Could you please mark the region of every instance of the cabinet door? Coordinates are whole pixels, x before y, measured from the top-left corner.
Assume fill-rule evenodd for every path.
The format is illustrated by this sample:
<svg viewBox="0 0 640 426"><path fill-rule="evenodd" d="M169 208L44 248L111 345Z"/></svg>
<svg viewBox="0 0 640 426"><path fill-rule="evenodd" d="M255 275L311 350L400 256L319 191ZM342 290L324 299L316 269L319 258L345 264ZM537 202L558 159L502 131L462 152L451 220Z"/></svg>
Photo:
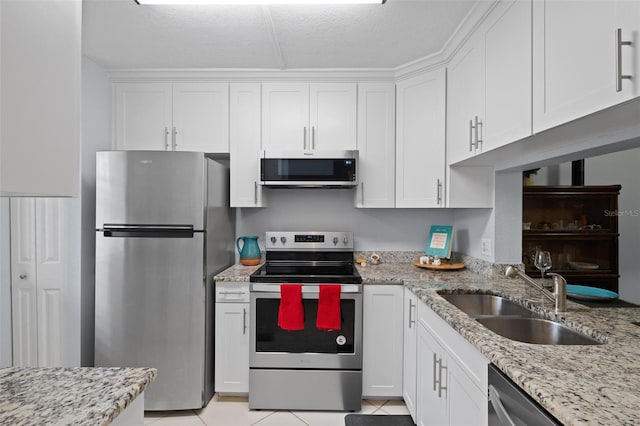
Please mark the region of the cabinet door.
<svg viewBox="0 0 640 426"><path fill-rule="evenodd" d="M465 426L472 425L483 426L488 424L488 401L486 388L484 391L477 387L476 383L467 376L463 369L455 362L450 358L447 363L447 389L449 404L448 408L449 412L449 425L454 426Z"/></svg>
<svg viewBox="0 0 640 426"><path fill-rule="evenodd" d="M441 69L405 80L397 84L396 194L396 208L412 207L444 207L445 140L445 70Z"/></svg>
<svg viewBox="0 0 640 426"><path fill-rule="evenodd" d="M482 130L482 151L486 151L523 138L531 134L531 28L531 0L517 0L500 3L492 13L483 32L483 40L485 56L485 95L484 124Z"/></svg>
<svg viewBox="0 0 640 426"><path fill-rule="evenodd" d="M171 150L172 112L172 89L170 84L158 83L119 83L114 85L115 97L115 149L124 150Z"/></svg>
<svg viewBox="0 0 640 426"><path fill-rule="evenodd" d="M198 151L210 153L229 153L229 89L227 83L182 83L173 85L173 150L180 151Z"/></svg>
<svg viewBox="0 0 640 426"><path fill-rule="evenodd" d="M640 16L640 5L638 1L610 0L582 2L541 0L533 2L533 94L533 131L538 132L589 114L637 96L640 90L638 79L639 49L637 44ZM616 91L616 60L617 56L616 33L617 28L622 28L622 40L633 40L633 45L621 47L622 74L633 75L632 79L622 81L622 91Z"/></svg>
<svg viewBox="0 0 640 426"><path fill-rule="evenodd" d="M417 420L417 426L449 425L447 390L440 387L447 387L447 369L445 352L425 327L419 324L417 328Z"/></svg>
<svg viewBox="0 0 640 426"><path fill-rule="evenodd" d="M475 132L471 127L471 123L477 115L479 121L483 121L484 85L484 54L481 44L481 36L473 35L461 48L451 61L447 68L447 163L452 164L473 156L477 150L471 145L475 140Z"/></svg>
<svg viewBox="0 0 640 426"><path fill-rule="evenodd" d="M322 83L310 85L309 95L310 101L310 123L311 129L310 150L351 150L356 149L356 128L357 92L355 83Z"/></svg>
<svg viewBox="0 0 640 426"><path fill-rule="evenodd" d="M215 326L215 392L248 393L249 387L249 320L248 316L250 311L248 303L216 303Z"/></svg>
<svg viewBox="0 0 640 426"><path fill-rule="evenodd" d="M364 289L363 312L363 397L398 397L402 396L403 335L402 331L403 313L403 285L366 285Z"/></svg>
<svg viewBox="0 0 640 426"><path fill-rule="evenodd" d="M262 126L263 148L267 150L292 150L297 151L310 149L309 106L309 88L308 84L267 83L262 85Z"/></svg>
<svg viewBox="0 0 640 426"><path fill-rule="evenodd" d="M360 183L356 195L356 206L363 208L373 208L394 207L395 203L395 85L391 83L366 83L358 85L358 115L357 148L359 152L358 161L358 179Z"/></svg>
<svg viewBox="0 0 640 426"><path fill-rule="evenodd" d="M403 334L404 338L403 345L404 349L403 358L403 398L408 410L411 415L415 423L416 420L417 367L416 361L417 349L417 323L416 319L417 313L417 296L411 292L408 288L404 288Z"/></svg>
<svg viewBox="0 0 640 426"><path fill-rule="evenodd" d="M230 189L231 207L261 207L265 205L262 188L259 184L259 153L261 146L261 124L260 117L261 109L260 102L261 96L259 83L232 83L230 87Z"/></svg>

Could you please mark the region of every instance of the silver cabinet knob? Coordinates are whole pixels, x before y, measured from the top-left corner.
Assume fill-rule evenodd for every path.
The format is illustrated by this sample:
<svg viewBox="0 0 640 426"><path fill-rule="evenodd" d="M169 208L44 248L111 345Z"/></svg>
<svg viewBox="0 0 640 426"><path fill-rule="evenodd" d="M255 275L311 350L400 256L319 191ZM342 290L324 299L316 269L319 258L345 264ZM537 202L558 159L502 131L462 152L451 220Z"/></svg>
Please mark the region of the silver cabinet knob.
<svg viewBox="0 0 640 426"><path fill-rule="evenodd" d="M20 273L19 278L23 280L27 278L27 274L21 274Z"/></svg>

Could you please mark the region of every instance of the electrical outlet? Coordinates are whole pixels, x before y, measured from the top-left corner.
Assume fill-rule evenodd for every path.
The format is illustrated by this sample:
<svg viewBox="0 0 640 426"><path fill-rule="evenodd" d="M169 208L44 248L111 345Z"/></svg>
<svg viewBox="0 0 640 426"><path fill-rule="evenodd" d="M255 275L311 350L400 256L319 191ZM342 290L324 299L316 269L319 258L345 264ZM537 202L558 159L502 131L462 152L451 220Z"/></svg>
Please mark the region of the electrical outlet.
<svg viewBox="0 0 640 426"><path fill-rule="evenodd" d="M481 251L482 255L491 256L492 251L491 246L491 239L489 238L482 238L481 243Z"/></svg>

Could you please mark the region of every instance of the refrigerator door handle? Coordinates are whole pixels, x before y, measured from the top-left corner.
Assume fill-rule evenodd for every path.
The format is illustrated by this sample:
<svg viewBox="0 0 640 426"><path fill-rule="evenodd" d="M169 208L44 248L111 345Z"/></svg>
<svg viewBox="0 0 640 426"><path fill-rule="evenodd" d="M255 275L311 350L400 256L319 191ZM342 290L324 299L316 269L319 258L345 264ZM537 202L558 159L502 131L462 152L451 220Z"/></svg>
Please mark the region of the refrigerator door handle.
<svg viewBox="0 0 640 426"><path fill-rule="evenodd" d="M184 226L180 227L152 226L142 226L120 227L106 226L98 231L103 233L104 237L112 237L129 238L133 237L154 238L192 238L197 231L194 231L192 227L188 227Z"/></svg>
<svg viewBox="0 0 640 426"><path fill-rule="evenodd" d="M167 230L171 229L182 230L192 230L194 229L193 225L139 225L117 224L104 224L103 229L101 229L105 231L110 230L147 230L151 231L158 230Z"/></svg>

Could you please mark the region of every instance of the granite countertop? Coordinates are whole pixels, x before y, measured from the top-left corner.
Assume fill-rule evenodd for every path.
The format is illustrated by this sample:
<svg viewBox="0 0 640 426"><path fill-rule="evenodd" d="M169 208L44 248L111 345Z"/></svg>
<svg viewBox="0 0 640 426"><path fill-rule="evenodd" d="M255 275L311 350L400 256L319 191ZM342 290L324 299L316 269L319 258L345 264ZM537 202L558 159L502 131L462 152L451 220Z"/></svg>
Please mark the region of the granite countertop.
<svg viewBox="0 0 640 426"><path fill-rule="evenodd" d="M482 352L487 358L560 421L568 425L597 424L640 424L640 393L637 389L637 383L640 379L640 327L631 323L640 321L640 308L592 308L567 300L567 312L560 315L553 314L553 305L538 292L519 279L507 279L498 275L474 272L475 267L454 271L436 271L418 268L405 258L397 258L377 265L357 266L365 284L404 284L459 333ZM503 296L519 302L550 319L556 320L605 343L601 345L554 346L530 344L514 341L495 334L442 298L437 292L461 292L483 292ZM218 275L216 281L248 281L250 274L258 267L247 267L236 265Z"/></svg>
<svg viewBox="0 0 640 426"><path fill-rule="evenodd" d="M16 426L23 425L108 425L126 408L133 402L157 376L157 370L153 368L93 368L87 367L65 368L14 367L0 368L0 424Z"/></svg>

